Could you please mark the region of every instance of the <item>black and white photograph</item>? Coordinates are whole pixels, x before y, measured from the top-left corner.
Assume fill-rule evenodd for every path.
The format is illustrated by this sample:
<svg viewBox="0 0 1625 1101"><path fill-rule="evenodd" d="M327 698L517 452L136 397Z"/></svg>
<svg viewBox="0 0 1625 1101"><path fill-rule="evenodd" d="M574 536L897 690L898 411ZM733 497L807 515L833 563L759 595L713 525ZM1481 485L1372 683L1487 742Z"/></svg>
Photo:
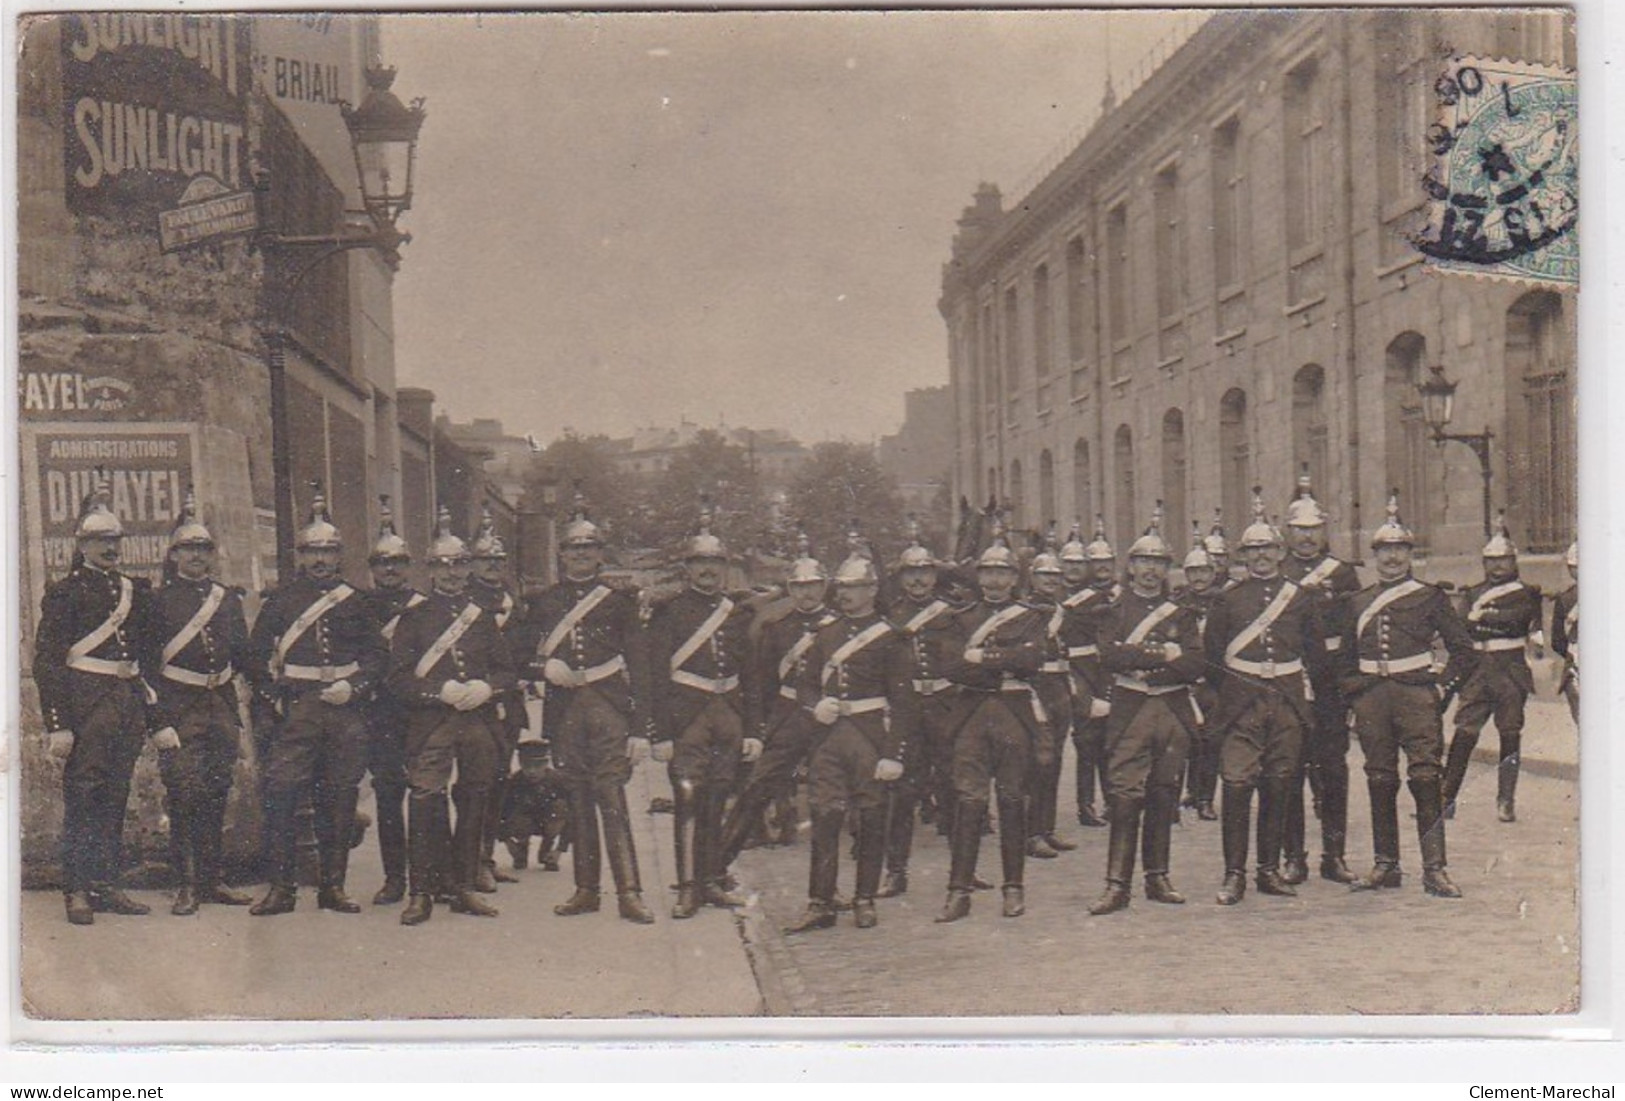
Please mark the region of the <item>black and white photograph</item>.
<svg viewBox="0 0 1625 1101"><path fill-rule="evenodd" d="M1359 1022L1369 1036L1444 1017L1455 1032L1559 1029L1600 1004L1583 984L1579 598L1579 15L1569 7L234 12L164 9L14 13L16 508L8 567L19 617L10 790L18 1034L114 1022L205 1028L224 1022L521 1022L532 1036L570 1022L996 1021L1083 1034L1127 1020Z"/></svg>

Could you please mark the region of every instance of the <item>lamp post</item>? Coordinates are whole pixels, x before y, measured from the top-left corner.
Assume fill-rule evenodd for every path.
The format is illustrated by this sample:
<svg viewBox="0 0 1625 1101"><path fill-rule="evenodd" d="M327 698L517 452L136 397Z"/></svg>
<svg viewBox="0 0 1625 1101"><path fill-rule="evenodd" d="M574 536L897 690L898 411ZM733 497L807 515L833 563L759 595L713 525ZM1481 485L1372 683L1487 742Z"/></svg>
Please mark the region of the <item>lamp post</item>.
<svg viewBox="0 0 1625 1101"><path fill-rule="evenodd" d="M395 225L400 215L411 206L418 135L425 116L422 97L405 106L390 90L395 74L394 68L373 67L366 71L367 92L359 108L341 102L341 113L349 133L367 225L344 224L331 234L289 235L262 228L254 238L254 246L275 262L266 265L281 278L268 278L261 301L260 334L264 344L270 386L273 476L276 528L276 558L279 583L292 575L296 508L293 493L287 404L285 315L296 291L313 271L335 256L360 248L378 251L393 270L399 264L399 248L411 239ZM255 186L262 227L267 224L263 207L272 182L265 173L256 173ZM311 257L289 275L284 275L284 256Z"/></svg>
<svg viewBox="0 0 1625 1101"><path fill-rule="evenodd" d="M1424 416L1432 434L1433 443L1442 447L1446 441L1460 442L1470 447L1479 460L1482 483L1483 528L1486 539L1492 534L1491 459L1491 443L1493 435L1488 426L1479 434L1449 433L1445 430L1452 420L1455 392L1459 384L1446 379L1442 365L1436 363L1430 367L1430 378L1416 385L1422 399Z"/></svg>

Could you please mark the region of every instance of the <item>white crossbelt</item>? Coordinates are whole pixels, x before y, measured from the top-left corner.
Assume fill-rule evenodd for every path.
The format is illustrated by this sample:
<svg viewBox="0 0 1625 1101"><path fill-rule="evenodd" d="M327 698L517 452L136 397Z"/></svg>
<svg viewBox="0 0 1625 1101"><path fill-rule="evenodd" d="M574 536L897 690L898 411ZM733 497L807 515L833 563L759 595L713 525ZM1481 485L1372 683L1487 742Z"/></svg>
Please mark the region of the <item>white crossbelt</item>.
<svg viewBox="0 0 1625 1101"><path fill-rule="evenodd" d="M848 700L844 699L835 700L839 716L854 716L883 710L889 705L886 697L873 697Z"/></svg>
<svg viewBox="0 0 1625 1101"><path fill-rule="evenodd" d="M1093 644L1071 647L1067 648L1067 657L1071 659L1094 656L1098 655L1098 646Z"/></svg>
<svg viewBox="0 0 1625 1101"><path fill-rule="evenodd" d="M361 670L357 662L352 662L337 666L323 666L285 665L282 670L282 674L286 679L304 681L319 681L331 683L356 675Z"/></svg>
<svg viewBox="0 0 1625 1101"><path fill-rule="evenodd" d="M139 676L139 664L132 660L117 661L80 655L70 655L66 663L69 668L82 672L100 675L113 676L123 680L130 680Z"/></svg>
<svg viewBox="0 0 1625 1101"><path fill-rule="evenodd" d="M1115 674L1114 679L1114 685L1143 694L1155 696L1166 695L1188 690L1188 686L1184 684L1153 686L1138 678L1124 674Z"/></svg>
<svg viewBox="0 0 1625 1101"><path fill-rule="evenodd" d="M607 661L585 669L577 670L583 678L584 685L590 685L606 679L621 672L626 669L626 663L623 655L617 655Z"/></svg>
<svg viewBox="0 0 1625 1101"><path fill-rule="evenodd" d="M738 688L740 682L737 674L719 678L708 678L682 670L677 670L670 673L670 679L673 683L717 695L723 695Z"/></svg>
<svg viewBox="0 0 1625 1101"><path fill-rule="evenodd" d="M778 692L779 696L788 700L795 701L800 698L796 689L789 685L781 685Z"/></svg>
<svg viewBox="0 0 1625 1101"><path fill-rule="evenodd" d="M1480 652L1495 652L1517 650L1522 649L1527 641L1527 636L1520 636L1513 638L1495 638L1473 642L1473 648Z"/></svg>
<svg viewBox="0 0 1625 1101"><path fill-rule="evenodd" d="M1359 672L1371 675L1389 676L1428 668L1432 663L1431 653L1424 652L1405 657L1389 660L1377 660L1361 658L1359 662Z"/></svg>
<svg viewBox="0 0 1625 1101"><path fill-rule="evenodd" d="M1324 647L1327 652L1340 652L1342 648L1342 640L1341 636L1333 636L1324 639Z"/></svg>
<svg viewBox="0 0 1625 1101"><path fill-rule="evenodd" d="M228 663L224 668L214 673L207 674L171 664L163 666L160 674L164 679L177 683L209 689L213 689L229 682L235 674L233 666Z"/></svg>
<svg viewBox="0 0 1625 1101"><path fill-rule="evenodd" d="M1284 662L1256 662L1236 657L1226 657L1226 667L1240 673L1262 679L1273 679L1303 672L1302 659L1294 659Z"/></svg>
<svg viewBox="0 0 1625 1101"><path fill-rule="evenodd" d="M922 695L929 696L946 690L951 686L951 682L946 679L917 679L911 682L914 690Z"/></svg>
<svg viewBox="0 0 1625 1101"><path fill-rule="evenodd" d="M1045 662L1040 668L1040 672L1052 674L1068 674L1071 670L1070 665L1067 661L1061 660Z"/></svg>

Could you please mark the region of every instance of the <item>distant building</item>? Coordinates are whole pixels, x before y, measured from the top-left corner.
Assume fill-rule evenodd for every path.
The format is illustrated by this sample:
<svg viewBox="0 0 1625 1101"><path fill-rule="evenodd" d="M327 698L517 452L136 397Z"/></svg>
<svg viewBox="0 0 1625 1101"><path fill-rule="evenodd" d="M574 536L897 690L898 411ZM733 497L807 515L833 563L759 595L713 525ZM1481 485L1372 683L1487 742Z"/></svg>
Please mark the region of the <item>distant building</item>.
<svg viewBox="0 0 1625 1101"><path fill-rule="evenodd" d="M674 458L708 428L722 436L727 442L744 450L764 489L769 490L786 486L810 455L809 449L784 430L703 426L684 419L674 427L651 427L639 429L632 436L611 440L611 447L617 472L645 481L654 481L669 468Z"/></svg>
<svg viewBox="0 0 1625 1101"><path fill-rule="evenodd" d="M883 469L895 478L909 511L923 514L931 508L941 489L948 482L953 462L953 398L949 385L918 389L905 393L905 419L897 433L880 438L876 456Z"/></svg>
<svg viewBox="0 0 1625 1101"><path fill-rule="evenodd" d="M437 428L469 453L483 456L483 468L487 479L509 506L516 508L524 492L524 484L536 452L527 439L506 434L501 421L494 418L476 418L468 423L456 423L443 413L437 422Z"/></svg>

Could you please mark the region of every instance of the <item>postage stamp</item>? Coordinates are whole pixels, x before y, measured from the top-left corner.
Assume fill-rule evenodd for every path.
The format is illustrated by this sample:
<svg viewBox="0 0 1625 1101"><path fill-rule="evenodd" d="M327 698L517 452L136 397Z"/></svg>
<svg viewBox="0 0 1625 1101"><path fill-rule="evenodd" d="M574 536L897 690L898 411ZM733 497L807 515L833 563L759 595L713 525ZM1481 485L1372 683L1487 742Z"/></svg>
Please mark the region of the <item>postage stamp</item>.
<svg viewBox="0 0 1625 1101"><path fill-rule="evenodd" d="M1426 226L1412 241L1434 269L1550 285L1577 285L1579 273L1577 92L1575 74L1570 70L1518 62L1468 57L1451 62L1434 84L1438 115L1425 134L1434 164L1422 181L1430 201Z"/></svg>

